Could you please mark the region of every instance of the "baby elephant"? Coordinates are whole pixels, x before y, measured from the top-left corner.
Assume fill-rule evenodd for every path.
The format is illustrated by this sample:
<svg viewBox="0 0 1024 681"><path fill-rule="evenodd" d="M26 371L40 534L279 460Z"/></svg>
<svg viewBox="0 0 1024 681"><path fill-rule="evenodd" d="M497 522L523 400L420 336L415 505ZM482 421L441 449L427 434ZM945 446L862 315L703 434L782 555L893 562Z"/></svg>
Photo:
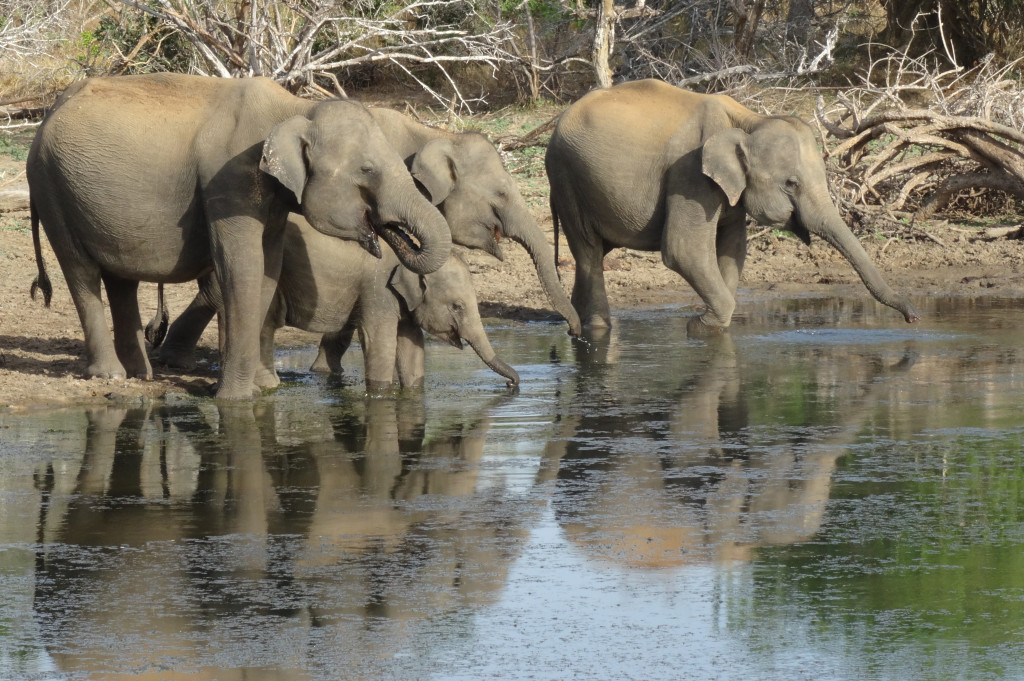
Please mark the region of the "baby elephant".
<svg viewBox="0 0 1024 681"><path fill-rule="evenodd" d="M422 386L424 375L423 330L461 349L464 338L489 368L507 379L509 387L518 385L519 374L496 355L485 333L468 267L453 253L442 267L429 275L418 275L402 266L392 250L381 243L382 256L379 260L356 244L323 236L298 215L292 215L286 227L283 265L278 287L260 335L260 365L256 381L263 388L280 384L273 363L275 330L286 325L314 332L330 333L334 341L322 347L317 363L340 369L340 356L347 347L353 332L358 329L364 355L366 385L371 391L391 386L396 375L402 388ZM193 364L193 350L207 324L222 304L214 277L201 278L200 293L170 328L159 358L170 366L187 367Z"/></svg>

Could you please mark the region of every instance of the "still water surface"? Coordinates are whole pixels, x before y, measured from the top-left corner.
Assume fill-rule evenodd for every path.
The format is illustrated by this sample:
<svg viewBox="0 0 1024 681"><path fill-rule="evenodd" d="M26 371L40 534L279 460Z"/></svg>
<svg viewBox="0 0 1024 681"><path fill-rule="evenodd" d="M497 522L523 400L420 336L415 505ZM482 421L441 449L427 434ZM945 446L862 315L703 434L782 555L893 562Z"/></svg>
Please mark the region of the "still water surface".
<svg viewBox="0 0 1024 681"><path fill-rule="evenodd" d="M746 301L730 335L709 341L686 340L686 309L622 311L611 334L583 345L564 336L564 324L498 325L489 330L496 349L523 377L521 392L513 394L471 354L436 345L428 347L428 384L423 394L373 400L363 394L358 355L350 356L344 382L304 374L314 350L280 354L285 386L253 407L227 407L188 397L164 403L0 415L0 679L437 679L1024 679L1024 300L923 300L926 322L909 327L890 311L863 300Z"/></svg>

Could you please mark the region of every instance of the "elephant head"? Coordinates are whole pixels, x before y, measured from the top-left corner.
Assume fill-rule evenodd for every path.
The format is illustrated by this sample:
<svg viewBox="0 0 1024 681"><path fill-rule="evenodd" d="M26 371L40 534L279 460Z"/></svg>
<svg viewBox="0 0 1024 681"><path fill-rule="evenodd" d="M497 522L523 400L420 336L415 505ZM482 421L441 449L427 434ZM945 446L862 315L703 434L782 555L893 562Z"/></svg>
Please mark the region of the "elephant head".
<svg viewBox="0 0 1024 681"><path fill-rule="evenodd" d="M545 292L556 311L566 319L573 335L580 335L581 329L579 318L560 284L550 247L544 234L534 219L514 180L504 167L496 149L484 136L476 133L464 133L456 136L435 138L425 144L413 157L410 170L413 176L427 192L431 201L438 206L449 225L454 243L488 252L499 260L505 259L500 244L501 238L508 238L521 244L531 257Z"/></svg>
<svg viewBox="0 0 1024 681"><path fill-rule="evenodd" d="M405 267L422 275L434 271L444 263L450 251L451 235L443 217L419 191L398 154L388 144L383 134L365 107L355 102L342 100L318 103L306 114L289 118L275 126L265 142L260 167L293 193L301 212L315 229L327 235L357 241L369 252L380 258L379 236L392 247Z"/></svg>
<svg viewBox="0 0 1024 681"><path fill-rule="evenodd" d="M903 314L907 322L917 321L920 315L907 298L894 292L884 280L855 236L843 220L830 196L824 164L811 129L800 120L789 117L770 117L761 121L748 132L739 128L728 128L711 136L703 146L702 159L703 173L716 183L724 193L731 207L740 203L749 215L761 224L782 224L808 244L812 234L821 237L837 249L852 265L872 295L879 301Z"/></svg>
<svg viewBox="0 0 1024 681"><path fill-rule="evenodd" d="M496 355L484 330L478 307L477 300L468 267L453 253L444 265L433 273L421 276L401 267L397 267L391 277L390 285L406 305L416 324L427 332L459 349L463 349L462 340L466 340L485 364L494 371L509 380L509 386L516 386L519 382L519 374Z"/></svg>

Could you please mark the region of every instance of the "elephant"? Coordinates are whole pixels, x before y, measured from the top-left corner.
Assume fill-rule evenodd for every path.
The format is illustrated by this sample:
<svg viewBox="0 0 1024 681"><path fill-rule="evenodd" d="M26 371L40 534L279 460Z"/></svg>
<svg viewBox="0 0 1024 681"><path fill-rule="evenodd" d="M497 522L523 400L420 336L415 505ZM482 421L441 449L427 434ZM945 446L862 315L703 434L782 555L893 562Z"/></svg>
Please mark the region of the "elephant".
<svg viewBox="0 0 1024 681"><path fill-rule="evenodd" d="M349 100L305 101L266 78L225 79L169 74L86 79L69 87L50 110L36 136L26 164L39 275L32 289L41 288L48 304L52 289L38 247L41 222L66 279L85 334L88 376L152 378L137 302L139 281L184 282L211 271L224 293L225 345L216 397L230 400L251 399L256 390L259 333L280 273L285 223L289 213L300 213L324 235L356 241L373 256L382 253L378 236L391 246L401 263L423 275L442 267L451 249L451 236L443 216L422 194L364 106ZM114 329L113 340L106 326L100 296L100 281L106 287Z"/></svg>
<svg viewBox="0 0 1024 681"><path fill-rule="evenodd" d="M260 336L260 385L271 386L280 383L274 368L274 336L277 329L287 325L314 332L328 333L343 330L327 358L332 368L340 372L340 359L358 328L365 361L365 382L370 392L390 388L396 374L401 387L421 387L424 379L424 330L460 349L464 338L488 367L508 380L510 388L519 384L519 374L496 355L484 330L469 270L454 252L440 269L422 276L401 265L400 260L386 244L381 246L382 256L376 259L356 244L328 237L317 231L299 216L292 216L285 228L282 272ZM189 366L199 337L222 303L216 279L204 277L199 294L171 326L160 357L177 366Z"/></svg>
<svg viewBox="0 0 1024 681"><path fill-rule="evenodd" d="M506 170L497 151L484 135L472 132L454 133L425 125L405 115L386 108L369 108L370 113L393 149L403 158L413 178L446 218L454 244L484 251L501 261L505 257L499 242L503 236L521 244L534 262L540 281L554 309L567 320L570 334L578 337L582 331L578 316L560 283L553 255L544 234L533 218L513 178ZM188 315L183 315L170 329L160 353L160 359L172 367L191 367L194 346L201 334L199 329L186 328L189 323L206 325L213 315L192 309ZM312 369L319 371L337 371L343 354L351 339L352 328L325 334L321 343L320 354Z"/></svg>
<svg viewBox="0 0 1024 681"><path fill-rule="evenodd" d="M406 162L413 176L447 220L454 244L485 251L501 261L505 258L499 241L504 237L521 244L532 259L542 286L555 311L567 321L570 335L579 336L581 332L579 319L559 280L552 251L543 232L534 219L512 176L507 172L496 149L483 134L472 132L454 133L425 125L405 115L386 108L370 108L370 112L390 144Z"/></svg>
<svg viewBox="0 0 1024 681"><path fill-rule="evenodd" d="M829 194L825 167L810 126L795 117L758 115L727 96L692 93L652 79L624 83L587 94L560 114L545 156L556 239L560 222L577 265L571 301L585 327L602 330L611 324L603 271L603 257L614 247L661 252L664 265L679 273L702 299L707 309L687 325L694 336L721 331L729 326L735 307L735 297L746 254L746 216L765 224L781 224L808 244L812 233L826 240L850 262L873 297L902 313L907 323L919 320L919 313L906 297L892 291L840 215Z"/></svg>

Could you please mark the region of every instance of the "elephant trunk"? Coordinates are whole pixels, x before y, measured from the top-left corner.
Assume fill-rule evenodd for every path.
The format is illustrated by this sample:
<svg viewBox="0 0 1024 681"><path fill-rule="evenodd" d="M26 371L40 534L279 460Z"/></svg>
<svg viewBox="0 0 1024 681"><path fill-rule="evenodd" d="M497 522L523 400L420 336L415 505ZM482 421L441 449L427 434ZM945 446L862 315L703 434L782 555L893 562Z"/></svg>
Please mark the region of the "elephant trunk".
<svg viewBox="0 0 1024 681"><path fill-rule="evenodd" d="M810 221L802 221L810 232L821 237L834 247L850 262L873 297L880 302L902 313L908 324L920 320L920 314L909 300L904 296L895 292L885 281L856 237L843 220L834 207L830 205L825 212L826 218L818 222Z"/></svg>
<svg viewBox="0 0 1024 681"><path fill-rule="evenodd" d="M448 259L452 245L450 229L444 217L416 188L411 177L407 174L403 179L391 181L404 186L381 189L379 196L396 196L400 198L380 202L377 208L379 224L377 230L380 236L393 249L403 266L417 274L424 275L438 270Z"/></svg>
<svg viewBox="0 0 1024 681"><path fill-rule="evenodd" d="M497 356L480 324L478 328L470 330L463 329L462 337L466 340L480 358L490 369L508 380L508 387L517 387L520 379L517 372L510 366Z"/></svg>
<svg viewBox="0 0 1024 681"><path fill-rule="evenodd" d="M514 205L502 219L504 235L523 246L532 259L542 286L550 302L556 311L567 321L571 335L578 337L582 334L582 327L578 314L572 305L560 282L552 250L539 226L530 214L524 200L520 196Z"/></svg>

